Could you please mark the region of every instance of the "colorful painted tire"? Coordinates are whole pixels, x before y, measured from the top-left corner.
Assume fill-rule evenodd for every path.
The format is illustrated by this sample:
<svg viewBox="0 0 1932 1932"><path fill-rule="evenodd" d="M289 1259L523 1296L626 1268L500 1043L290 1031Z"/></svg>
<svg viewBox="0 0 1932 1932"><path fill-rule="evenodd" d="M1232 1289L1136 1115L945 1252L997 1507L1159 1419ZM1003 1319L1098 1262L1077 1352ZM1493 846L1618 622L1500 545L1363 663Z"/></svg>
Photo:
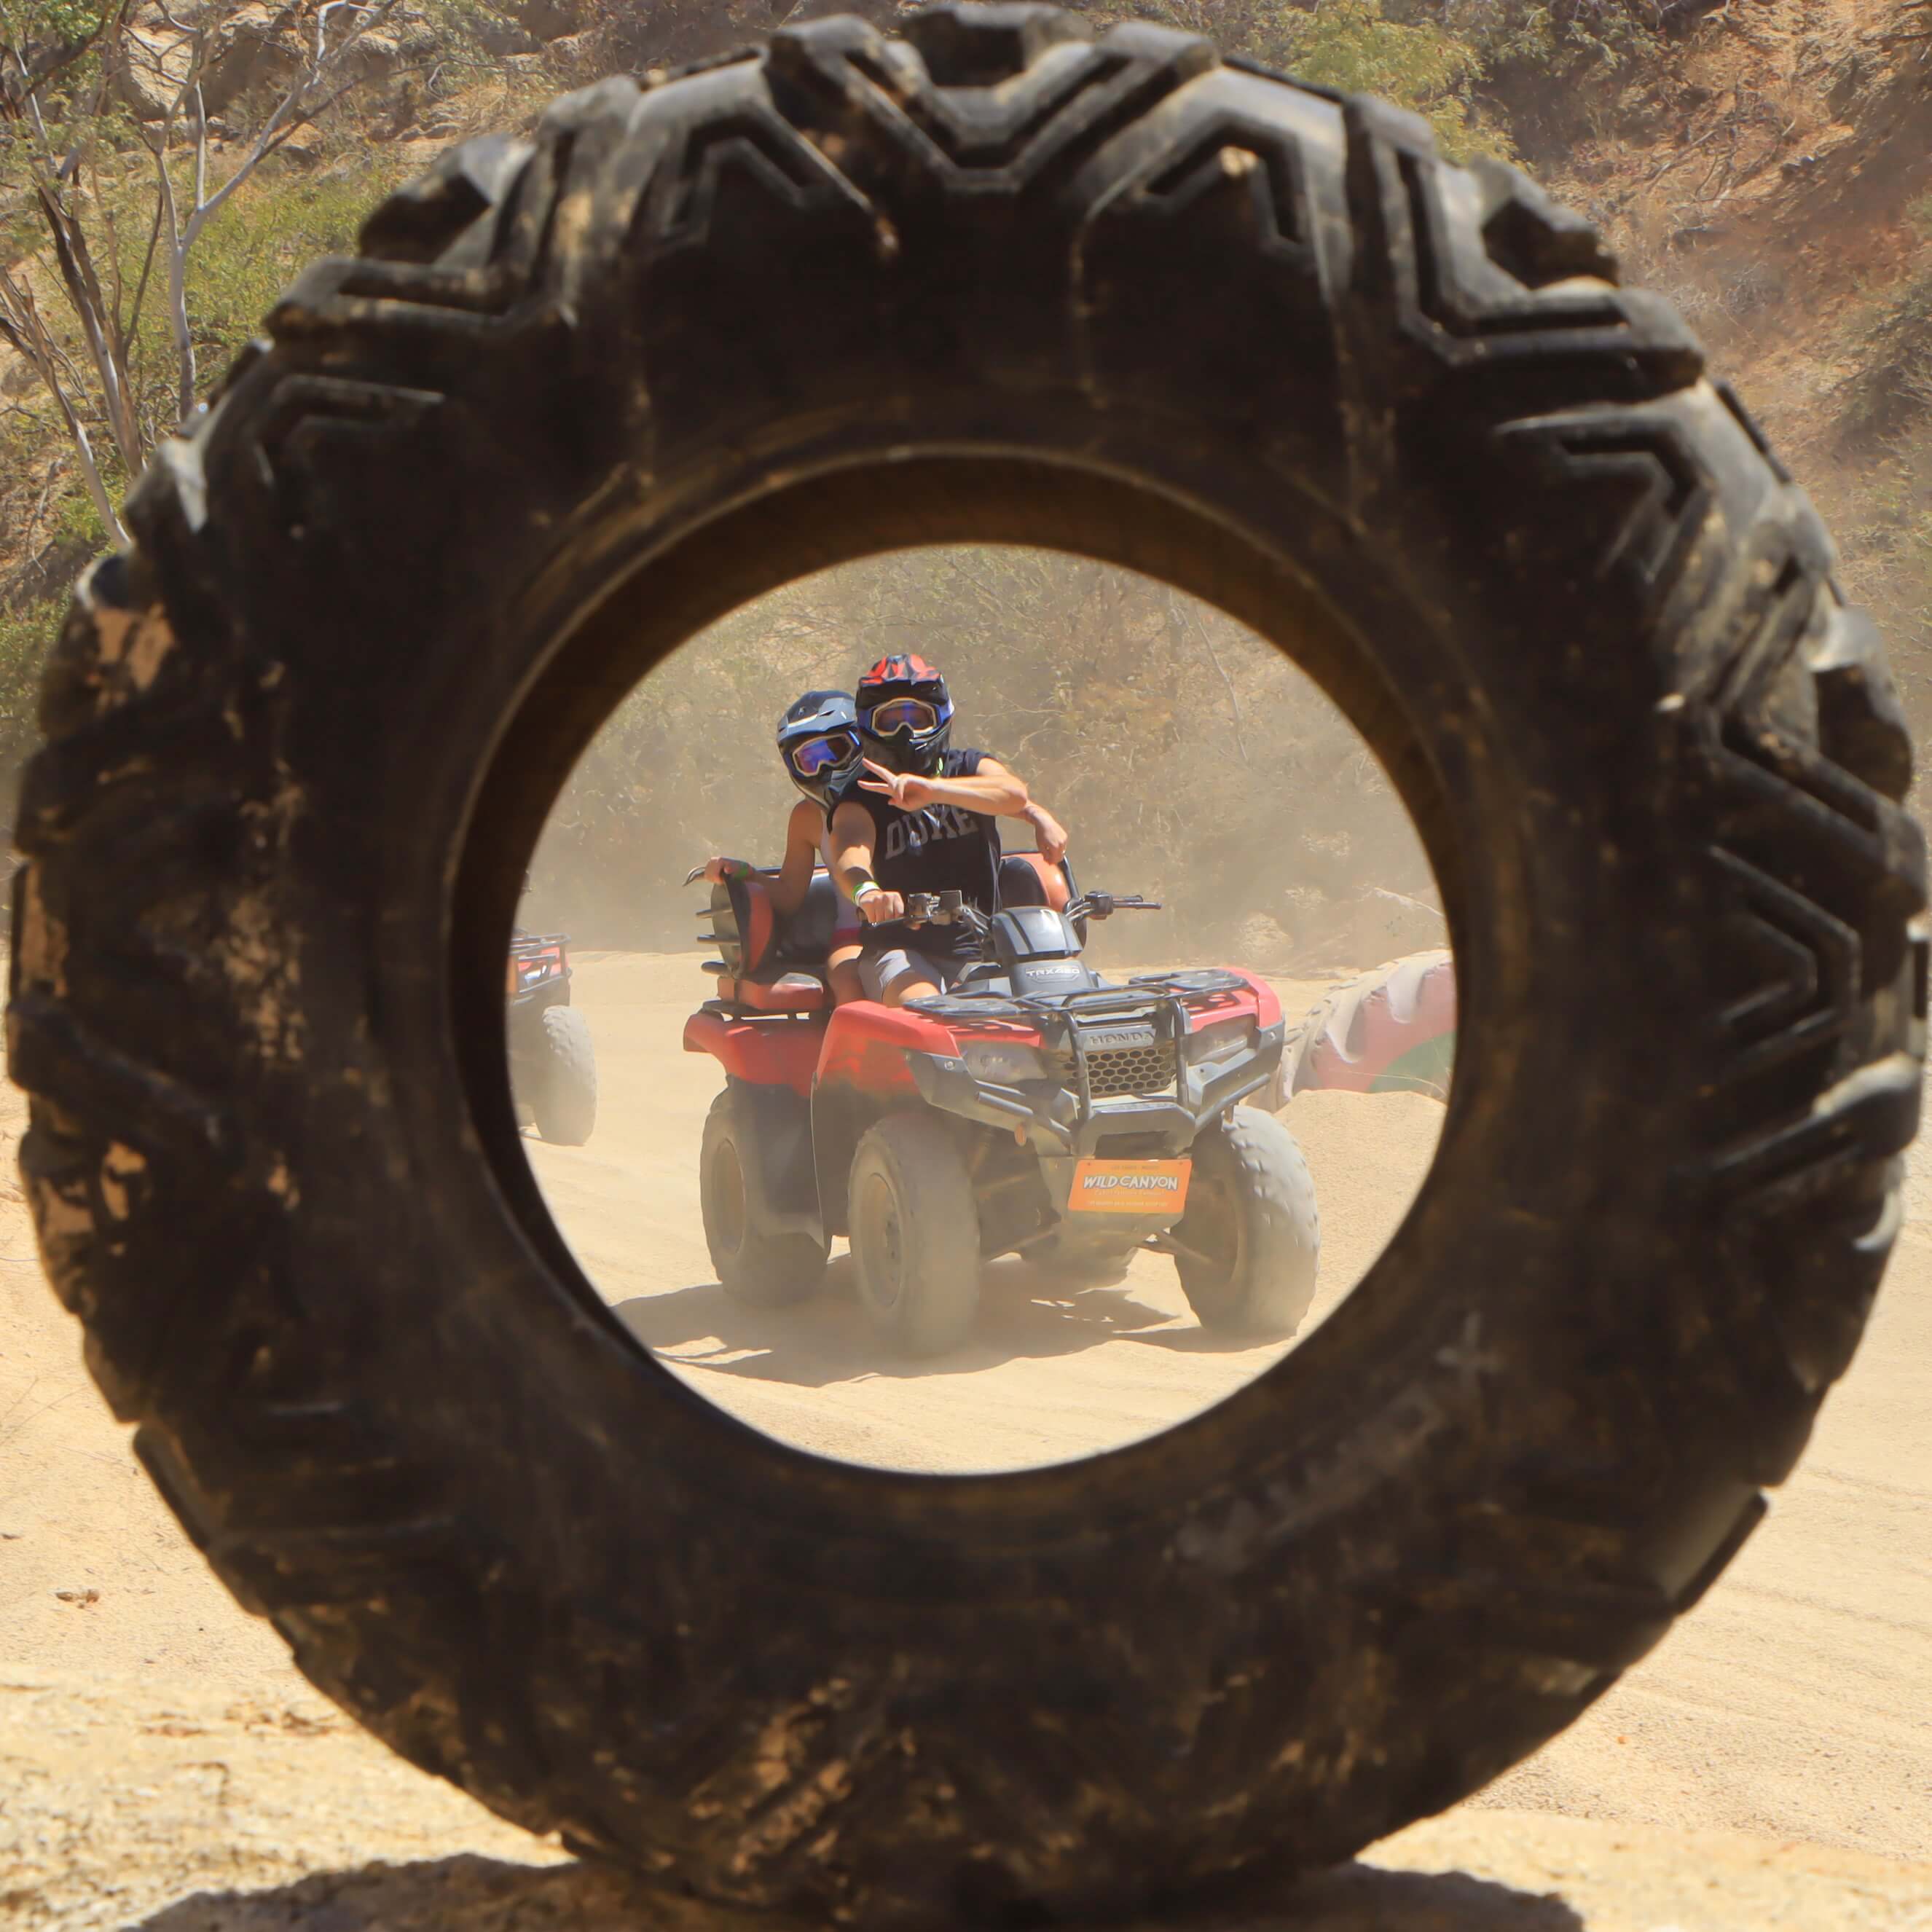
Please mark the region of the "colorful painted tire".
<svg viewBox="0 0 1932 1932"><path fill-rule="evenodd" d="M1456 1037L1456 983L1453 956L1445 950L1406 956L1336 986L1310 1012L1285 1053L1277 1102L1311 1089L1370 1093L1411 1092L1446 1101L1453 1069Z"/></svg>

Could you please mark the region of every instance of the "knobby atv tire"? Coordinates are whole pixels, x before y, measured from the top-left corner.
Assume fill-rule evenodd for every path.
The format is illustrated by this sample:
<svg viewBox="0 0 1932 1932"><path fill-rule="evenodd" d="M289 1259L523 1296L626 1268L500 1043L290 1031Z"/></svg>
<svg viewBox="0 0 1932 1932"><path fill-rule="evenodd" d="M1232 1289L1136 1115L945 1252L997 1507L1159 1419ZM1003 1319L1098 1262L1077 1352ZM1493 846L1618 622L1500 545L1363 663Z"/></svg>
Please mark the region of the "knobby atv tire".
<svg viewBox="0 0 1932 1932"><path fill-rule="evenodd" d="M541 1015L544 1053L530 1096L531 1112L542 1138L554 1144L577 1146L586 1143L594 1129L597 1114L598 1087L593 1046L586 1020L574 1008L555 1006Z"/></svg>
<svg viewBox="0 0 1932 1932"><path fill-rule="evenodd" d="M1174 1228L1178 1270L1184 1291L1202 1327L1232 1334L1282 1336L1295 1332L1316 1295L1320 1251L1320 1225L1314 1184L1294 1137L1279 1120L1256 1108L1238 1106L1227 1122L1217 1122L1196 1138L1186 1210Z"/></svg>
<svg viewBox="0 0 1932 1932"><path fill-rule="evenodd" d="M1925 988L1922 840L1904 812L1909 740L1873 629L1842 604L1818 520L1668 306L1623 290L1592 230L1504 166L1448 167L1414 118L1223 61L1200 38L1131 23L1097 39L1051 9L938 6L894 40L835 18L646 90L612 80L557 104L530 138L468 142L370 217L358 257L312 268L128 505L134 546L86 576L50 662L19 812L10 1070L34 1098L21 1162L50 1274L87 1331L89 1362L169 1502L241 1600L274 1622L308 1676L400 1751L512 1817L626 1858L674 1890L844 1918L1098 1916L1331 1860L1476 1788L1569 1722L1694 1602L1746 1538L1855 1348L1898 1223L1898 1156L1916 1129ZM944 1481L817 1460L741 1427L628 1344L551 1224L521 1150L504 1070L501 971L526 854L572 761L632 681L674 644L769 586L870 549L955 540L1054 544L1164 575L1292 647L1383 757L1442 882L1460 970L1461 1052L1436 1166L1357 1293L1266 1376L1160 1439L1062 1468Z"/></svg>
<svg viewBox="0 0 1932 1932"><path fill-rule="evenodd" d="M958 1346L970 1334L980 1300L980 1232L970 1177L957 1140L944 1120L929 1113L905 1112L889 1115L863 1135L854 1154L849 1178L848 1229L859 1301L874 1330L892 1350L915 1358L940 1354Z"/></svg>
<svg viewBox="0 0 1932 1932"><path fill-rule="evenodd" d="M769 1232L758 1226L751 1210L747 1175L758 1171L755 1140L764 1126L755 1102L735 1083L716 1096L705 1121L700 1149L700 1214L711 1261L722 1286L733 1298L753 1307L772 1308L808 1298L821 1285L829 1254L826 1243L806 1233Z"/></svg>

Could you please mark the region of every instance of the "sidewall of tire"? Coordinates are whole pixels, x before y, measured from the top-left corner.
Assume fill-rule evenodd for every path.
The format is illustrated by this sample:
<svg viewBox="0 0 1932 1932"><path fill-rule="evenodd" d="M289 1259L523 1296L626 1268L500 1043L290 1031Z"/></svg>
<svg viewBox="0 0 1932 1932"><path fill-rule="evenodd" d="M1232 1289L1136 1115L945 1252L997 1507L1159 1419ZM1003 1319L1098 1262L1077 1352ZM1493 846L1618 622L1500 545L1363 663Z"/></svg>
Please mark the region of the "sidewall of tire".
<svg viewBox="0 0 1932 1932"><path fill-rule="evenodd" d="M865 1134L855 1151L849 1181L848 1225L861 1306L886 1346L914 1358L942 1354L963 1344L970 1336L980 1302L980 1258L978 1221L970 1181L957 1140L945 1121L929 1113L907 1110L890 1114ZM880 1263L869 1248L865 1201L868 1191L880 1184L889 1190L896 1213L902 1258L898 1292L889 1303L873 1285Z"/></svg>
<svg viewBox="0 0 1932 1932"><path fill-rule="evenodd" d="M1235 1269L1227 1282L1213 1280L1184 1256L1177 1262L1183 1288L1204 1327L1234 1334L1286 1337L1298 1330L1316 1295L1321 1248L1320 1225L1314 1184L1298 1144L1284 1124L1260 1109L1237 1106L1232 1122L1216 1124L1196 1140L1194 1180L1225 1184L1232 1191L1237 1235ZM1188 1233L1184 1215L1175 1232L1184 1239Z"/></svg>
<svg viewBox="0 0 1932 1932"><path fill-rule="evenodd" d="M750 1192L762 1159L757 1144L762 1126L757 1106L749 1094L734 1082L718 1094L706 1116L700 1147L700 1215L712 1262L728 1294L749 1306L772 1310L810 1298L820 1286L826 1258L826 1247L804 1234L770 1234L758 1228L752 1213ZM727 1156L736 1164L742 1226L735 1246L724 1239L716 1191L722 1184L718 1163Z"/></svg>
<svg viewBox="0 0 1932 1932"><path fill-rule="evenodd" d="M547 1009L540 1016L542 1058L536 1090L532 1097L539 1132L545 1141L560 1145L579 1146L586 1143L594 1130L597 1111L598 1088L592 1042L586 1021L574 1007L561 1006Z"/></svg>

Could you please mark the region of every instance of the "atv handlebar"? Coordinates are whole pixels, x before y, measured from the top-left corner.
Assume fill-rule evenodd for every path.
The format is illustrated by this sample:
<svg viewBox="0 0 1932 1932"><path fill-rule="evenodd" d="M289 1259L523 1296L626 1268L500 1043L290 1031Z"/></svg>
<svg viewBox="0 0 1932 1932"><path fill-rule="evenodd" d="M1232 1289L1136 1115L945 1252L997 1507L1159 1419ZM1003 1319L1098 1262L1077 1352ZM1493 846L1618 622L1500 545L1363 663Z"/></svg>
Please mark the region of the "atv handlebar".
<svg viewBox="0 0 1932 1932"><path fill-rule="evenodd" d="M988 929L986 917L965 901L961 891L952 890L938 893L910 893L904 895L904 919L908 923L962 924L980 934ZM1162 902L1138 895L1118 895L1094 891L1076 899L1065 909L1067 917L1104 920L1120 910L1162 909ZM703 876L708 861L692 868L683 882L688 886Z"/></svg>
<svg viewBox="0 0 1932 1932"><path fill-rule="evenodd" d="M904 896L905 910L903 917L908 924L961 925L982 936L990 929L988 920L976 907L966 902L961 890L950 890L938 893L908 893Z"/></svg>
<svg viewBox="0 0 1932 1932"><path fill-rule="evenodd" d="M981 937L990 931L990 921L958 890L952 890L938 893L906 893L904 919L908 924L961 925ZM1094 891L1073 901L1064 910L1068 919L1105 920L1119 910L1161 909L1162 903L1138 895L1118 895Z"/></svg>
<svg viewBox="0 0 1932 1932"><path fill-rule="evenodd" d="M1116 895L1094 891L1082 896L1066 908L1068 918L1104 920L1119 910L1162 909L1162 902L1150 900L1140 895Z"/></svg>

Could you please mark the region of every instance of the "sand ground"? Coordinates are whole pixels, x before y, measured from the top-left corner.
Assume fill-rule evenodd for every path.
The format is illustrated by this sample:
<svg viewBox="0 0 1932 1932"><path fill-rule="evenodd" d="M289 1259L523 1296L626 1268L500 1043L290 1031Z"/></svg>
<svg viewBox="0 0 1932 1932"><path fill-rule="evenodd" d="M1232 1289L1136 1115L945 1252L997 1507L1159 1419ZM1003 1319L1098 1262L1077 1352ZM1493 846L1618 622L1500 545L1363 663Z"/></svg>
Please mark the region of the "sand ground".
<svg viewBox="0 0 1932 1932"><path fill-rule="evenodd" d="M587 1931L683 1921L488 1816L464 1797L391 1759L301 1682L274 1637L233 1605L169 1519L80 1365L77 1334L41 1282L19 1202L0 1197L0 1925L170 1932L375 1932L375 1928ZM1574 1729L1479 1797L1284 1900L1270 1927L1403 1932L1703 1932L1703 1928L1932 1928L1932 1230L1912 1214L1864 1347L1768 1522L1696 1612ZM711 1277L697 1216L695 1148L716 1065L677 1050L697 979L688 956L609 956L584 962L578 992L596 1040L603 1097L597 1133L582 1150L530 1144L532 1162L566 1237L634 1332L705 1394L758 1425L831 1456L927 1469L1006 1468L1088 1454L1154 1431L1226 1395L1280 1352L1214 1345L1193 1324L1166 1261L1140 1257L1120 1286L1069 1296L1017 1262L990 1270L985 1316L970 1347L916 1372L881 1357L866 1341L837 1262L825 1297L802 1310L754 1318L728 1304ZM1304 1095L1288 1113L1313 1167L1324 1216L1323 1314L1353 1285L1398 1221L1430 1158L1441 1110L1420 1098ZM21 1108L10 1090L0 1103L0 1132L18 1134ZM1282 982L1291 1013L1318 989Z"/></svg>

